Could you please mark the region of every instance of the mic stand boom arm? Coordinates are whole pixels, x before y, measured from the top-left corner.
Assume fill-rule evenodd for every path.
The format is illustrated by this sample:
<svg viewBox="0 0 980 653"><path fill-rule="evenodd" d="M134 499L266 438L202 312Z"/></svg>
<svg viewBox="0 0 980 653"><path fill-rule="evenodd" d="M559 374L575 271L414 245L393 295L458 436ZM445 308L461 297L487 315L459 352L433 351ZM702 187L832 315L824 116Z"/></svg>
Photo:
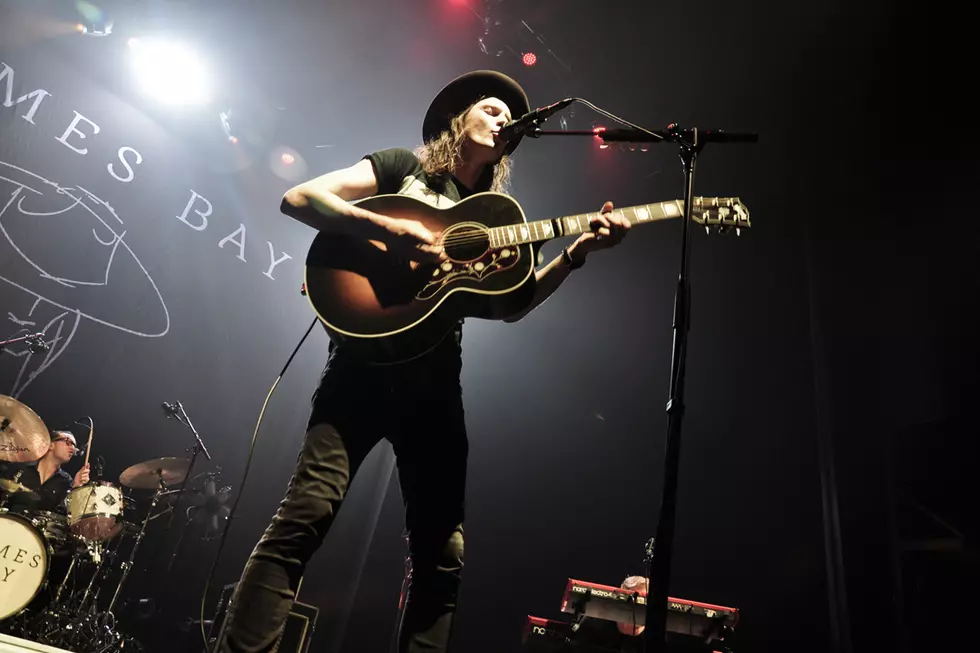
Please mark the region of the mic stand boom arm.
<svg viewBox="0 0 980 653"><path fill-rule="evenodd" d="M612 129L598 128L591 130L543 130L538 128L527 131L524 135L530 138L537 138L541 136L590 136L598 138L607 143L615 142L638 143L661 143L676 142L676 138L692 138L696 132L700 147L709 142L724 143L754 143L758 141L758 134L754 133L734 132L729 132L721 130L708 130L680 129L672 125L665 130Z"/></svg>

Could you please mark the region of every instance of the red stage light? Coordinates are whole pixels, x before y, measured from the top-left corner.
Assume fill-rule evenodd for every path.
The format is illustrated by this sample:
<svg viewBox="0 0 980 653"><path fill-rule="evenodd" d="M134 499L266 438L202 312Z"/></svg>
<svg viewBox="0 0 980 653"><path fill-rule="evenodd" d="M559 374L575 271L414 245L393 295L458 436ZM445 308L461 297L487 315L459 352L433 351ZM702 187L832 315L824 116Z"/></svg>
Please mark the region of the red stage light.
<svg viewBox="0 0 980 653"><path fill-rule="evenodd" d="M284 164L288 165L292 164L295 160L295 158L292 154L288 153L284 153L281 155L281 159Z"/></svg>
<svg viewBox="0 0 980 653"><path fill-rule="evenodd" d="M601 139L600 135L606 128L601 126L593 127L594 138L600 143L600 149L606 149L610 146Z"/></svg>
<svg viewBox="0 0 980 653"><path fill-rule="evenodd" d="M525 66L532 66L536 64L537 59L536 55L532 52L523 53L522 60Z"/></svg>

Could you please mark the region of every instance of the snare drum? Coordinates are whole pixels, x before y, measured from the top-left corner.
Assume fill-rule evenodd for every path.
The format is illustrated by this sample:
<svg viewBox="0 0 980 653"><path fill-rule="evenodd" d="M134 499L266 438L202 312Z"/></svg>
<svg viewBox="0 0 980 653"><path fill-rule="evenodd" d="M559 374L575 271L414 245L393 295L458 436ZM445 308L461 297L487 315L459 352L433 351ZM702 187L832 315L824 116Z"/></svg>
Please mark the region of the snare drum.
<svg viewBox="0 0 980 653"><path fill-rule="evenodd" d="M40 530L33 525L30 520L20 515L2 511L0 515L0 600L0 622L21 612L27 607L44 586L47 577L50 553L45 539Z"/></svg>
<svg viewBox="0 0 980 653"><path fill-rule="evenodd" d="M123 516L124 500L121 489L113 484L105 481L97 481L72 489L69 495L69 528L72 533L90 541L105 541L115 536L121 528Z"/></svg>

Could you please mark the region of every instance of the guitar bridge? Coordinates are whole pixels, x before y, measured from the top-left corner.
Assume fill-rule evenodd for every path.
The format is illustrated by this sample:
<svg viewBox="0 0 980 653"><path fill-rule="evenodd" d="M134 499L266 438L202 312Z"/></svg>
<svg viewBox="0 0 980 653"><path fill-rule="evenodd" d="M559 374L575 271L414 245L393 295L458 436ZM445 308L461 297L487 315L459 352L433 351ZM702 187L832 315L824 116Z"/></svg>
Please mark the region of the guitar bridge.
<svg viewBox="0 0 980 653"><path fill-rule="evenodd" d="M512 267L520 260L520 249L513 247L505 247L498 249L490 249L480 258L470 261L459 261L449 260L428 268L428 278L423 288L417 293L416 298L422 300L429 300L445 288L453 284L469 282L467 286L479 285L492 275Z"/></svg>

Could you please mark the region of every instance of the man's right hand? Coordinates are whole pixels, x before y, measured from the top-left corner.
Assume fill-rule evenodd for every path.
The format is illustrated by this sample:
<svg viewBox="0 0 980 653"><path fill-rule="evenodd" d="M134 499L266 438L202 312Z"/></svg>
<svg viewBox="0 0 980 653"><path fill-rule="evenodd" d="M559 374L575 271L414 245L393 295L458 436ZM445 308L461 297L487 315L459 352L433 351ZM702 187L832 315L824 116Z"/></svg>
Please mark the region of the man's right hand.
<svg viewBox="0 0 980 653"><path fill-rule="evenodd" d="M443 247L439 242L439 238L419 221L400 218L387 218L383 224L386 233L383 240L392 253L403 256L407 259L420 262L434 262L446 260L447 256Z"/></svg>
<svg viewBox="0 0 980 653"><path fill-rule="evenodd" d="M89 482L90 478L90 468L87 462L76 474L73 481L73 487L76 488Z"/></svg>

